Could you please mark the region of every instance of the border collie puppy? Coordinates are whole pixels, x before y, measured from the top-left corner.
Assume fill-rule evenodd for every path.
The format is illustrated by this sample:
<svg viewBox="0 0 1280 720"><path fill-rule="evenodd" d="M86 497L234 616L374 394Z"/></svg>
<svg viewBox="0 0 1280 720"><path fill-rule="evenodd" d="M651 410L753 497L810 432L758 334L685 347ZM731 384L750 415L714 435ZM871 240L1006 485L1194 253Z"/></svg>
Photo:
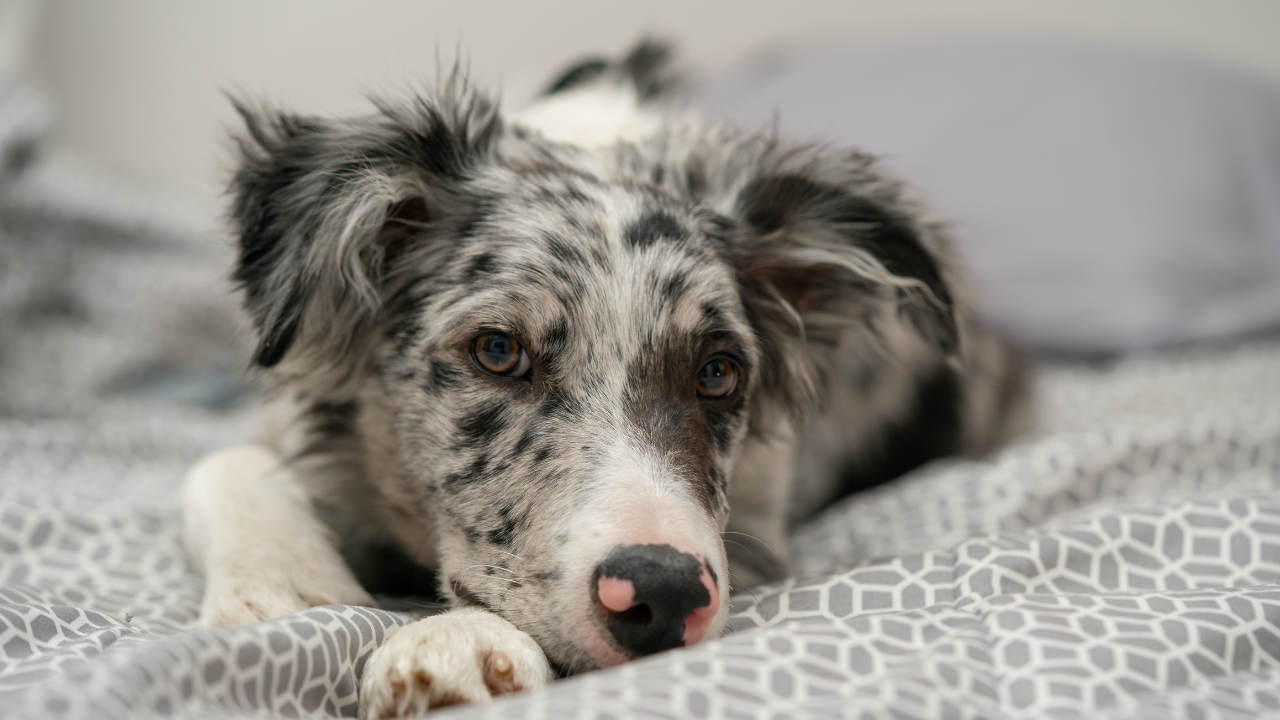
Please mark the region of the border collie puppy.
<svg viewBox="0 0 1280 720"><path fill-rule="evenodd" d="M618 62L579 65L526 113L509 118L456 74L431 95L380 104L372 116L347 119L305 117L245 107L231 215L241 251L235 274L257 333L256 361L274 387L262 444L215 453L190 471L183 497L188 552L208 580L200 619L207 625L244 624L330 603L374 605L370 592L438 590L454 609L398 630L366 663L361 684L361 716L383 718L545 685L549 680L720 636L732 586L747 587L788 576L787 526L838 498L944 454L982 455L1019 429L1029 405L1020 357L978 318L971 285L944 229L902 184L861 151L785 143L770 132L744 132L660 113L656 103L670 84L665 48L646 42Z"/></svg>

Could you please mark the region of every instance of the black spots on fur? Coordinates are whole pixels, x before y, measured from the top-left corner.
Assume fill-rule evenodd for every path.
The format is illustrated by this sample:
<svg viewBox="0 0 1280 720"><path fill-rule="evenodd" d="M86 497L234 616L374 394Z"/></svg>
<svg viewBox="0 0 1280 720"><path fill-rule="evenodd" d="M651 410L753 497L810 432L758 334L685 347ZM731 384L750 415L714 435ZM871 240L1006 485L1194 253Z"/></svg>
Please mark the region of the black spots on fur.
<svg viewBox="0 0 1280 720"><path fill-rule="evenodd" d="M486 537L489 543L502 547L509 547L514 539L517 524L514 520L506 519L499 527L492 530L487 533Z"/></svg>
<svg viewBox="0 0 1280 720"><path fill-rule="evenodd" d="M472 285L486 279L497 271L497 258L493 252L486 251L473 258L467 266L463 275L463 282Z"/></svg>
<svg viewBox="0 0 1280 720"><path fill-rule="evenodd" d="M553 234L547 234L544 239L548 252L559 262L579 268L585 268L589 265L586 257L570 243L560 236Z"/></svg>
<svg viewBox="0 0 1280 720"><path fill-rule="evenodd" d="M580 410L579 404L563 392L551 392L546 396L538 410L540 416L547 419L554 419L563 420L573 418Z"/></svg>
<svg viewBox="0 0 1280 720"><path fill-rule="evenodd" d="M688 273L684 272L677 272L666 277L660 284L657 293L664 307L673 307L692 289Z"/></svg>
<svg viewBox="0 0 1280 720"><path fill-rule="evenodd" d="M772 233L810 213L814 204L824 199L829 199L840 193L838 189L818 184L803 177L792 175L760 177L750 182L740 195L739 203L746 221L765 233Z"/></svg>
<svg viewBox="0 0 1280 720"><path fill-rule="evenodd" d="M569 327L567 318L561 315L550 323L541 338L541 343L547 352L556 354L564 352L569 342Z"/></svg>
<svg viewBox="0 0 1280 720"><path fill-rule="evenodd" d="M938 265L907 224L873 201L853 195L839 188L818 183L799 175L778 175L758 178L749 183L740 196L740 206L747 221L765 233L770 233L799 222L813 221L838 225L853 244L869 251L894 275L921 280L943 304L950 307L950 294L942 279Z"/></svg>
<svg viewBox="0 0 1280 720"><path fill-rule="evenodd" d="M535 453L533 459L536 464L541 464L546 462L552 455L554 451L551 445L541 445Z"/></svg>
<svg viewBox="0 0 1280 720"><path fill-rule="evenodd" d="M709 240L709 250L716 258L727 262L731 262L734 249L740 244L734 240L739 232L739 223L718 213L710 212L701 213L700 221L704 236Z"/></svg>
<svg viewBox="0 0 1280 720"><path fill-rule="evenodd" d="M631 248L636 249L646 248L661 240L680 242L686 240L689 236L688 230L684 227L672 216L668 213L663 211L656 211L648 214L629 226L624 231L624 239Z"/></svg>
<svg viewBox="0 0 1280 720"><path fill-rule="evenodd" d="M524 455L532 446L540 434L535 428L528 428L522 434L513 448L513 456L518 457Z"/></svg>
<svg viewBox="0 0 1280 720"><path fill-rule="evenodd" d="M713 466L708 475L708 484L714 499L720 502L724 502L726 498L727 483L725 474L720 467Z"/></svg>
<svg viewBox="0 0 1280 720"><path fill-rule="evenodd" d="M422 330L421 320L422 312L431 300L434 289L434 278L423 277L398 289L386 303L386 314L388 318L387 336L394 338L396 355L403 356L409 352L420 338Z"/></svg>
<svg viewBox="0 0 1280 720"><path fill-rule="evenodd" d="M410 314L407 313L394 321L388 335L394 339L395 352L396 356L403 356L411 350L418 341L423 328Z"/></svg>
<svg viewBox="0 0 1280 720"><path fill-rule="evenodd" d="M590 250L591 258L594 265L597 270L605 274L611 273L613 269L612 262L607 252L601 246L593 245ZM604 232L599 232L596 237L602 236Z"/></svg>
<svg viewBox="0 0 1280 720"><path fill-rule="evenodd" d="M900 476L930 460L958 453L961 448L961 380L954 370L944 367L918 385L912 409L905 419L887 427L878 445L879 453L848 463L841 473L841 496L870 488Z"/></svg>
<svg viewBox="0 0 1280 720"><path fill-rule="evenodd" d="M278 364L294 343L300 330L309 281L304 275L295 278L292 285L283 302L275 308L275 321L262 324L260 341L253 360L262 367L269 368ZM248 281L244 280L238 272L237 279L247 285Z"/></svg>
<svg viewBox="0 0 1280 720"><path fill-rule="evenodd" d="M490 459L486 453L482 452L477 456L461 470L450 474L444 478L443 489L447 492L455 492L468 485L473 485L483 480L489 471ZM479 532L473 529L467 536L474 541L480 538ZM469 537L472 533L476 534L474 538Z"/></svg>
<svg viewBox="0 0 1280 720"><path fill-rule="evenodd" d="M458 226L457 231L459 237L469 239L483 235L489 224L493 220L495 208L498 203L492 196L478 194L470 199L470 208L463 217Z"/></svg>
<svg viewBox="0 0 1280 720"><path fill-rule="evenodd" d="M322 401L313 404L304 410L302 418L306 431L306 441L293 457L298 458L313 455L340 452L348 440L354 437L360 409L356 402L327 402Z"/></svg>
<svg viewBox="0 0 1280 720"><path fill-rule="evenodd" d="M568 320L564 315L558 315L543 331L537 341L537 358L545 372L550 376L555 376L561 371L570 349L570 330Z"/></svg>
<svg viewBox="0 0 1280 720"><path fill-rule="evenodd" d="M312 280L300 272L290 275L287 283L280 280L279 267L300 260L309 250L321 219L318 213L300 213L293 207L298 197L311 193L307 180L317 162L310 156L315 152L325 131L315 124L284 114L257 114L238 101L235 106L245 122L247 137L237 138L242 162L232 181L232 219L238 233L239 255L233 278L245 293L245 303L259 332L259 344L253 360L263 368L277 365L295 341Z"/></svg>
<svg viewBox="0 0 1280 720"><path fill-rule="evenodd" d="M532 573L532 578L541 583L554 583L559 581L563 577L563 573L559 568L554 568L549 570L539 571Z"/></svg>
<svg viewBox="0 0 1280 720"><path fill-rule="evenodd" d="M383 112L398 121L398 131L381 148L383 157L379 158L378 149L370 150L369 157L394 161L407 161L435 176L457 182L465 179L474 161L485 153L502 128L502 120L491 99L480 95L472 95L457 102L451 107L419 100L409 117L395 117L394 113Z"/></svg>
<svg viewBox="0 0 1280 720"><path fill-rule="evenodd" d="M517 511L512 501L498 508L499 526L488 532L486 536L489 542L500 547L510 547L520 526L524 523L524 515Z"/></svg>
<svg viewBox="0 0 1280 720"><path fill-rule="evenodd" d="M503 125L492 100L470 91L462 79L457 78L435 98L419 98L404 108L381 104L376 114L347 125L277 113L255 111L237 102L247 130L237 139L240 164L231 184L232 218L240 249L234 278L245 294L245 303L260 337L254 361L265 368L279 365L299 339L302 327L307 327L314 370L321 374L341 367L374 324L373 312L355 299L376 288L336 286L380 279L389 246L377 246L386 234L373 231L343 243L338 228L351 226L341 214L347 208L367 206L376 193L407 175L430 175L436 184L460 185L483 158ZM339 318L306 319L314 294L321 292L334 301L330 312ZM365 263L364 273L343 273L341 284L333 280L334 268L354 262ZM411 221L419 217L414 200L394 211ZM432 198L420 198L424 209Z"/></svg>
<svg viewBox="0 0 1280 720"><path fill-rule="evenodd" d="M710 303L703 303L701 310L701 318L703 327L709 329L717 329L727 326L725 315L721 309Z"/></svg>
<svg viewBox="0 0 1280 720"><path fill-rule="evenodd" d="M844 189L816 182L800 175L784 174L759 177L748 183L738 198L738 207L746 221L765 234L793 231L786 239L795 247L804 248L806 232L820 228L839 234L854 248L858 248L876 258L891 275L920 281L933 297L928 306L905 302L900 309L924 337L946 354L955 352L958 333L952 311L952 298L935 258L924 246L909 221L881 203L852 194ZM858 287L831 264L778 262L776 257L771 264L753 268L748 272L754 278L768 282L802 312L815 297L813 290L819 287L846 293ZM783 247L772 252L786 254L789 250ZM846 278L844 282L834 282L838 277ZM907 291L899 289L899 298Z"/></svg>
<svg viewBox="0 0 1280 720"><path fill-rule="evenodd" d="M318 402L308 408L305 415L313 432L328 435L353 432L359 413L359 405L355 402L343 402L339 403L325 402Z"/></svg>
<svg viewBox="0 0 1280 720"><path fill-rule="evenodd" d="M742 426L745 419L746 402L744 395L739 394L729 405L721 407L707 403L707 425L713 444L719 453L727 453Z"/></svg>
<svg viewBox="0 0 1280 720"><path fill-rule="evenodd" d="M581 190L578 185L572 182L566 182L562 194L564 198L574 204L592 207L598 207L599 203Z"/></svg>
<svg viewBox="0 0 1280 720"><path fill-rule="evenodd" d="M500 402L481 407L470 414L463 417L458 423L458 428L460 436L458 446L463 447L488 447L500 433L507 427L511 410L508 404Z"/></svg>
<svg viewBox="0 0 1280 720"><path fill-rule="evenodd" d="M421 386L422 390L431 395L438 395L456 387L460 376L459 371L447 363L441 360L431 360L427 372L422 376Z"/></svg>

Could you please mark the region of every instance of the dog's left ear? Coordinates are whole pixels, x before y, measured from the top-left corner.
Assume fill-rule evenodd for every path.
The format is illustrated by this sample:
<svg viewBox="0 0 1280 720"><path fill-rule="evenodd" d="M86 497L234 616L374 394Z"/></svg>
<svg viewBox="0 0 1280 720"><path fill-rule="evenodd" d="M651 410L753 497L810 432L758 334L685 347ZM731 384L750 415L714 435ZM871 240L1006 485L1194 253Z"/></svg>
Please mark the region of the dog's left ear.
<svg viewBox="0 0 1280 720"><path fill-rule="evenodd" d="M855 151L778 150L771 146L749 176L734 183L735 193L729 200L736 218L744 224L748 237L733 243L745 305L765 345L766 361L762 380L774 396L798 411L821 397L822 351L835 345L852 327L868 333L868 343L891 332L890 323L911 329L941 361L957 358L961 341L953 289L948 279L952 249L943 232L900 183L882 174L871 157Z"/></svg>

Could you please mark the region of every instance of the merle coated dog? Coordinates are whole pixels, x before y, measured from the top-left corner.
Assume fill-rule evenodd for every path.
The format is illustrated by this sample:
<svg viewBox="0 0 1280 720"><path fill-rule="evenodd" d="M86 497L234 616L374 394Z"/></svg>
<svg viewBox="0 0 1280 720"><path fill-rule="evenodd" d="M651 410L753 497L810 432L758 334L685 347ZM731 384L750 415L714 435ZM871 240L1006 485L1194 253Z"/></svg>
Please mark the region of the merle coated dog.
<svg viewBox="0 0 1280 720"><path fill-rule="evenodd" d="M644 43L621 61L579 65L526 113L508 118L457 74L428 96L380 104L373 116L337 121L240 107L246 123L231 212L241 251L235 274L258 336L255 360L275 386L263 444L216 453L191 470L183 496L188 552L208 579L201 620L212 625L249 623L326 603L375 604L370 593L435 583L454 610L403 627L367 662L361 685L361 715L382 718L539 686L554 678L717 637L724 627L730 590L787 576L786 527L839 497L944 454L980 455L1009 438L1027 415L1026 373L1018 355L977 318L971 287L943 227L905 188L862 151L790 144L769 131L743 132L658 110L670 77L663 47Z"/></svg>

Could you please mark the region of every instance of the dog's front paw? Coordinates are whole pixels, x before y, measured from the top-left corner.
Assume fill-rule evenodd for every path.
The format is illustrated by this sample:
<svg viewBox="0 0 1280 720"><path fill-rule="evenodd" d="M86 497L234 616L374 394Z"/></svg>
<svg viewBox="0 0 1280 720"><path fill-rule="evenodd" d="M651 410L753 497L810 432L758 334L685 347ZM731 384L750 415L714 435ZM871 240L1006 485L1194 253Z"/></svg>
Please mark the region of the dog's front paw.
<svg viewBox="0 0 1280 720"><path fill-rule="evenodd" d="M545 656L534 640L507 621L491 613L474 610L460 610L424 619L401 628L374 653L365 666L360 689L360 717L375 720L423 713L428 710L454 704L488 702L493 696L519 691L541 688L552 679L552 672Z"/></svg>
<svg viewBox="0 0 1280 720"><path fill-rule="evenodd" d="M270 564L263 567L246 566L239 563L224 567L210 577L201 606L199 624L208 627L246 625L324 605L334 604L376 606L376 602L359 584L340 561L295 560L292 564Z"/></svg>

